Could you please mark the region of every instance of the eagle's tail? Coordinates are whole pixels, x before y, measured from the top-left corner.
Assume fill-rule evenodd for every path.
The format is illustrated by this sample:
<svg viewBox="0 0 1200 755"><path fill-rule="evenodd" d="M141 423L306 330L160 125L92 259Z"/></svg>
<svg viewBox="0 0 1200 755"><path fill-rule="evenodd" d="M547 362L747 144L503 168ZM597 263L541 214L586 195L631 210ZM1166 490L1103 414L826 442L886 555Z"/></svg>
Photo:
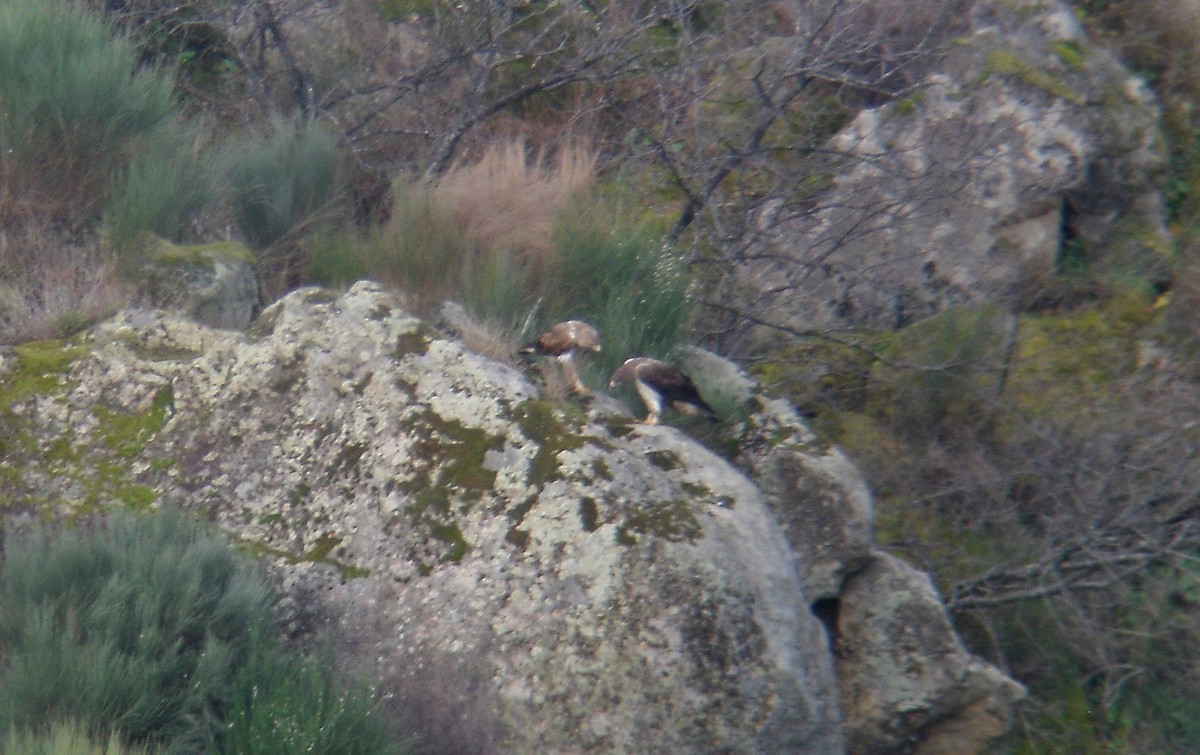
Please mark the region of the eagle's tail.
<svg viewBox="0 0 1200 755"><path fill-rule="evenodd" d="M701 415L714 424L720 421L715 411L706 403L702 399L697 399L693 401L676 401L672 403L672 407L681 413L692 415Z"/></svg>

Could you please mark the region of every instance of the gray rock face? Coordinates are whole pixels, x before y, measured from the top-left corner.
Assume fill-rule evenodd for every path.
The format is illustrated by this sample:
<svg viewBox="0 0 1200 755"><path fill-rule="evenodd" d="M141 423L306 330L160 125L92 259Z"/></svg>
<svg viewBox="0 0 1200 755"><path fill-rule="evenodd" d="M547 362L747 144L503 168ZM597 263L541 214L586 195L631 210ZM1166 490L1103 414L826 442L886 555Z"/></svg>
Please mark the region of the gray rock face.
<svg viewBox="0 0 1200 755"><path fill-rule="evenodd" d="M260 310L258 283L251 251L238 243L219 243L182 247L161 240L150 250L139 277L142 282L138 298L139 305L172 311L210 327L226 329L244 329L251 323Z"/></svg>
<svg viewBox="0 0 1200 755"><path fill-rule="evenodd" d="M750 393L748 418L742 423L737 464L759 487L789 541L811 610L823 620L833 645L849 751L863 755L910 752L967 755L986 752L1009 728L1016 702L1024 696L1024 688L997 669L973 657L961 643L928 576L875 548L872 529L873 507L871 494L857 469L838 448L823 446L786 402L763 399L741 379L732 380L738 390ZM723 370L711 366L697 375L726 377L734 367L727 362ZM711 355L692 364L704 365L718 358Z"/></svg>
<svg viewBox="0 0 1200 755"><path fill-rule="evenodd" d="M887 554L877 554L868 568L851 580L840 600L837 643L838 666L850 753L961 753L984 752L989 744L1009 729L1012 704L1024 697L1024 689L997 669L969 656L947 620L943 606L928 577Z"/></svg>
<svg viewBox="0 0 1200 755"><path fill-rule="evenodd" d="M1165 167L1158 127L1159 109L1144 85L1086 38L1067 5L1056 0L1023 3L977 0L965 20L969 32L954 43L941 69L910 99L860 113L829 145L845 158L831 169L832 188L808 217L776 225L770 211L760 221L768 241L762 254L777 262L748 266L743 281L760 299L752 304L778 322L800 328L847 324L898 327L959 303L987 301L1022 302L1037 296L1064 256L1085 255L1088 265L1117 267L1155 281L1166 279L1167 230L1158 189Z"/></svg>
<svg viewBox="0 0 1200 755"><path fill-rule="evenodd" d="M25 448L70 449L19 464L31 477L18 506L64 512L117 503L175 503L204 514L271 562L283 591L289 626L297 634L328 633L349 664L370 675L389 696L386 710L424 732L433 752L655 752L838 753L845 746L827 637L811 612L786 541L758 489L739 472L671 427L640 427L599 400L588 408L542 402L519 371L476 355L406 313L375 284L358 284L342 297L317 290L297 291L269 308L246 333L215 330L159 313L127 311L97 329L60 379L45 379L47 395L14 397L14 432L34 436ZM111 458L129 474L89 487Z"/></svg>

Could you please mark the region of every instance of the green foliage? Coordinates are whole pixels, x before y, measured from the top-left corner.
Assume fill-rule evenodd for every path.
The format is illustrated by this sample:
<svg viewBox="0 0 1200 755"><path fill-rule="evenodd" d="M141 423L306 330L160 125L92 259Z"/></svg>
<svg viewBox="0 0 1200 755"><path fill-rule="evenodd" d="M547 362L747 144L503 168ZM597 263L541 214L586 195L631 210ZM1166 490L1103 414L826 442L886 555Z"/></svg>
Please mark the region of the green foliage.
<svg viewBox="0 0 1200 755"><path fill-rule="evenodd" d="M910 437L926 437L972 425L987 414L986 403L997 391L1005 360L1004 316L993 308L972 309L956 308L914 325L897 335L885 352L888 361L875 365L876 394L873 406L895 430Z"/></svg>
<svg viewBox="0 0 1200 755"><path fill-rule="evenodd" d="M165 238L174 238L190 219L214 199L218 186L218 174L197 124L185 124L147 137L141 151L117 173L105 208L103 224L109 235L109 241L118 247L128 247L144 230Z"/></svg>
<svg viewBox="0 0 1200 755"><path fill-rule="evenodd" d="M201 528L177 510L144 516L120 515L92 528L8 536L0 576L0 649L0 731L39 739L60 721L78 722L78 732L114 732L124 739L174 752L299 753L393 753L389 734L375 718L370 691L343 685L328 654L305 657L286 654L271 615L272 596L263 575L240 559L221 535Z"/></svg>
<svg viewBox="0 0 1200 755"><path fill-rule="evenodd" d="M47 729L35 732L10 730L7 736L0 740L0 752L24 755L141 755L150 751L139 748L124 746L116 734L111 734L106 737L91 735L77 723L53 722Z"/></svg>
<svg viewBox="0 0 1200 755"><path fill-rule="evenodd" d="M342 286L363 277L376 278L434 303L448 298L462 303L476 317L528 337L547 325L569 318L583 319L600 330L603 352L589 355L581 367L593 385L602 382L623 360L633 354L671 359L685 338L688 310L686 282L672 251L664 246L660 234L647 223L635 228L621 222L610 208L598 207L588 210L574 205L559 218L553 237L557 252L536 260L501 249L485 252L465 238L451 217L432 204L425 191L399 188L390 226L361 235L345 233L319 235L310 241L312 277L319 283Z"/></svg>
<svg viewBox="0 0 1200 755"><path fill-rule="evenodd" d="M108 207L123 239L144 227L171 234L179 230L184 218L207 198L205 183L187 170L200 163L189 144L188 127L181 125L182 112L173 92L173 77L161 70L139 65L139 53L131 41L74 4L3 0L0 4L0 150L14 194L37 198L37 211L60 222L76 225L94 220ZM153 195L145 185L154 169L163 173L154 177Z"/></svg>
<svg viewBox="0 0 1200 755"><path fill-rule="evenodd" d="M426 190L398 185L395 189L395 200L390 225L361 234L350 232L319 233L309 240L311 275L316 282L328 285L346 285L362 278L374 278L434 302L447 298L459 300L474 313L496 308L494 292L510 288L506 281L496 281L493 277L510 273L508 258L498 264L476 259L478 255L450 216L433 205Z"/></svg>
<svg viewBox="0 0 1200 755"><path fill-rule="evenodd" d="M231 704L218 752L239 755L246 753L269 753L273 755L300 755L304 753L327 753L331 755L360 755L409 752L408 744L393 744L389 733L373 715L373 702L370 690L357 688L346 689L333 671L332 658L327 655L297 658L275 651L255 655L239 672L234 682Z"/></svg>
<svg viewBox="0 0 1200 755"><path fill-rule="evenodd" d="M339 186L337 140L321 123L300 120L292 121L277 119L273 122L271 133L263 137L251 137L228 147L224 155L234 217L247 241L255 249L262 250L311 219L337 197Z"/></svg>
<svg viewBox="0 0 1200 755"><path fill-rule="evenodd" d="M269 591L262 577L241 565L222 538L199 529L178 512L170 511L151 517L117 516L103 529L36 534L27 538L9 538L0 577L0 638L6 651L0 682L0 727L42 727L59 718L72 718L90 727L113 727L131 741L160 743L171 748L197 748L213 742L218 733L220 707L232 675L250 653L251 628L269 622Z"/></svg>

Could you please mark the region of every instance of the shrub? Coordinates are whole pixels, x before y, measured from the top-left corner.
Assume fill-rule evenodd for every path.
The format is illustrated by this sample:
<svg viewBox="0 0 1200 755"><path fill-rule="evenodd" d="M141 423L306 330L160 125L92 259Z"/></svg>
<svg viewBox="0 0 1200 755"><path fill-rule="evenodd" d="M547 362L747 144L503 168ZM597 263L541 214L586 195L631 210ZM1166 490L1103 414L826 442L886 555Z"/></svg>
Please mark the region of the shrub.
<svg viewBox="0 0 1200 755"><path fill-rule="evenodd" d="M72 718L89 727L112 727L130 740L181 748L201 748L213 742L220 728L220 712L232 675L252 652L252 629L269 622L269 591L261 575L241 565L221 536L200 530L179 512L169 511L150 517L117 516L102 528L68 530L52 535L43 531L26 538L8 538L0 574L0 638L6 651L0 677L0 729L43 727L56 720Z"/></svg>
<svg viewBox="0 0 1200 755"><path fill-rule="evenodd" d="M619 364L631 356L650 356L672 361L685 341L688 311L687 282L673 251L650 225L634 227L620 221L611 208L597 205L563 213L554 233L561 257L560 267L542 282L542 325L570 318L584 319L599 329L604 350L590 356L581 367L594 384L602 383Z"/></svg>
<svg viewBox="0 0 1200 755"><path fill-rule="evenodd" d="M604 346L601 353L584 360L582 367L592 384L600 382L627 357L639 355L671 359L684 341L688 314L687 283L674 254L651 224L633 225L621 220L619 211L584 194L594 179L595 156L578 148L565 149L551 168L543 157L529 160L520 141L490 150L478 164L459 164L432 187L397 184L389 226L363 235L343 232L319 236L310 243L312 275L320 283L343 285L362 277L372 277L410 293L427 306L449 298L463 304L473 316L513 341L527 339L552 323L570 318L584 319L599 328Z"/></svg>
<svg viewBox="0 0 1200 755"><path fill-rule="evenodd" d="M251 137L230 145L225 154L225 163L231 194L234 217L247 241L255 249L264 250L312 218L335 198L338 192L338 159L336 138L317 121L274 119L269 135L259 137Z"/></svg>
<svg viewBox="0 0 1200 755"><path fill-rule="evenodd" d="M148 228L173 232L180 228L182 216L194 208L195 177L182 170L160 174L155 204L132 213L129 204L135 193L125 184L135 175L144 182L147 164L167 146L177 144L182 111L174 95L172 77L161 70L139 65L139 54L134 44L95 16L71 4L0 0L0 152L4 157L5 196L0 199L0 221L9 222L30 212L76 228L98 218L114 195L122 197L123 234L135 215ZM172 203L189 196L181 207Z"/></svg>
<svg viewBox="0 0 1200 755"><path fill-rule="evenodd" d="M402 751L389 743L389 733L375 718L371 695L364 689L344 686L328 654L300 657L287 655L271 613L272 597L262 573L242 561L219 534L202 529L176 510L145 516L120 515L94 527L7 537L0 573L0 650L0 728L17 741L51 741L101 731L171 752L301 753L388 753ZM80 748L46 752L121 752ZM39 752L24 747L1 752ZM70 727L58 726L61 721L78 722Z"/></svg>

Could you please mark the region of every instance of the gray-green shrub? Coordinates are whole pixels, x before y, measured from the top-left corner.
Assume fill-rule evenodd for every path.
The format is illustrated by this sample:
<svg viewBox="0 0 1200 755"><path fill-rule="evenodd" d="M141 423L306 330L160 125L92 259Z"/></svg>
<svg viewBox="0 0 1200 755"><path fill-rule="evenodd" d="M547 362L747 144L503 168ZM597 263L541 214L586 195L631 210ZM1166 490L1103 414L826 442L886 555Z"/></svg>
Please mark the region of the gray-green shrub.
<svg viewBox="0 0 1200 755"><path fill-rule="evenodd" d="M232 676L252 651L253 628L269 625L270 592L261 574L241 563L221 536L199 528L178 511L166 511L149 517L115 516L99 527L36 532L28 537L7 537L0 575L0 643L4 650L0 674L0 730L41 728L56 720L73 719L90 728L104 727L119 731L130 741L161 744L173 750L208 747L220 731L222 710Z"/></svg>
<svg viewBox="0 0 1200 755"><path fill-rule="evenodd" d="M332 661L325 653L305 657L293 657L275 651L258 653L244 666L235 679L226 723L217 752L238 755L249 753L269 753L273 755L300 755L308 753L328 753L332 755L364 755L409 752L407 742L393 743L387 729L373 716L374 704L370 690L348 685L334 674Z"/></svg>
<svg viewBox="0 0 1200 755"><path fill-rule="evenodd" d="M204 183L187 169L168 170L155 177L159 184L153 196L126 185L130 181L142 181L161 164L197 166L205 162L191 148L181 152L182 110L174 92L173 79L166 71L141 65L137 48L129 38L74 4L28 0L0 0L0 172L7 183L0 197L0 220L11 222L22 214L33 213L76 228L100 218L114 197L121 200L107 212L119 222L122 239L143 228L173 235L197 204L195 196ZM134 207L133 198L153 199L152 206ZM135 217L142 227L130 227Z"/></svg>
<svg viewBox="0 0 1200 755"><path fill-rule="evenodd" d="M254 249L263 250L315 216L337 196L339 189L337 140L319 121L274 119L267 135L250 137L229 145L224 155L234 217L247 241Z"/></svg>

